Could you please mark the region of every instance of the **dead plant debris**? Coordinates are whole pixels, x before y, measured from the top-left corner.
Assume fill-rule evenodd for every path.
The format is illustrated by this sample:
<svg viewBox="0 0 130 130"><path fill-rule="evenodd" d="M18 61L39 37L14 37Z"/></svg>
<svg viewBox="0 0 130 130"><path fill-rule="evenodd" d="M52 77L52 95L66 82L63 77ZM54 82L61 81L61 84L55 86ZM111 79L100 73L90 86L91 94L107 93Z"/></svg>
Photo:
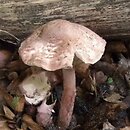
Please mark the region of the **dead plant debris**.
<svg viewBox="0 0 130 130"><path fill-rule="evenodd" d="M129 51L125 45L123 41L113 41L108 44L105 53L101 60L97 63L88 67L84 63L77 61L78 63L76 67L75 65L77 81L76 79L77 93L73 115L74 119L72 119L71 123L68 129L72 130L129 130L130 128L130 75L130 62ZM4 45L0 40L0 46L2 46L2 49L0 49L0 129L3 130L58 130L57 123L61 96L61 92L63 88L62 84L63 80L61 71L54 73L48 72L48 73L40 68L34 67L30 67L24 64L21 60L17 52L18 48L15 44L6 42ZM41 126L41 123L46 123L45 127Z"/></svg>

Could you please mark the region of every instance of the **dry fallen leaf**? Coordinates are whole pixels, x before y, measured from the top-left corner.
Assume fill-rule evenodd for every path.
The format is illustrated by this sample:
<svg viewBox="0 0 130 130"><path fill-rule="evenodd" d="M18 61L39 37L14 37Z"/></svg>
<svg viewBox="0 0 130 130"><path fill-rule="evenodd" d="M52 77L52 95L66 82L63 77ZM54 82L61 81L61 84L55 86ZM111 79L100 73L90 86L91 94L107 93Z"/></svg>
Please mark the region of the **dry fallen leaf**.
<svg viewBox="0 0 130 130"><path fill-rule="evenodd" d="M122 130L130 130L130 126L126 126L126 127L119 129Z"/></svg>
<svg viewBox="0 0 130 130"><path fill-rule="evenodd" d="M103 125L103 129L101 130L115 130L115 127L112 125L107 121L108 122L104 122Z"/></svg>
<svg viewBox="0 0 130 130"><path fill-rule="evenodd" d="M114 92L111 94L111 95L103 99L105 100L105 101L113 103L120 103L123 102L119 100L123 98L125 98L118 93Z"/></svg>
<svg viewBox="0 0 130 130"><path fill-rule="evenodd" d="M12 98L14 97L9 94L7 93L9 92L4 92L4 98L8 106L9 106L14 110L15 110L14 106L12 104L14 99Z"/></svg>
<svg viewBox="0 0 130 130"><path fill-rule="evenodd" d="M20 96L15 96L14 98L13 96L12 104L11 105L14 110L18 112L22 112L24 108L25 103L25 99L24 96L18 97Z"/></svg>
<svg viewBox="0 0 130 130"><path fill-rule="evenodd" d="M33 120L31 117L31 116L24 114L23 117L23 121L27 126L29 129L34 130L45 130L35 122Z"/></svg>
<svg viewBox="0 0 130 130"><path fill-rule="evenodd" d="M126 109L130 107L130 96L129 95L124 98L122 104L121 102L121 107L122 109Z"/></svg>
<svg viewBox="0 0 130 130"><path fill-rule="evenodd" d="M3 109L6 117L9 119L13 120L13 119L15 116L13 112L6 106L3 106Z"/></svg>
<svg viewBox="0 0 130 130"><path fill-rule="evenodd" d="M19 95L21 94L18 88L18 86L21 81L20 76L17 78L12 80L8 86L7 89L8 92L10 92L10 94L16 94L16 92L18 96Z"/></svg>
<svg viewBox="0 0 130 130"><path fill-rule="evenodd" d="M89 69L89 64L86 64L76 57L75 56L74 63L74 67L77 74L78 75L82 77L86 77L87 71L88 67Z"/></svg>
<svg viewBox="0 0 130 130"><path fill-rule="evenodd" d="M0 130L12 130L7 126L7 122L4 120L5 121L0 121Z"/></svg>
<svg viewBox="0 0 130 130"><path fill-rule="evenodd" d="M92 75L89 70L88 72L88 76L81 81L81 85L83 89L84 88L88 90L93 93L95 93L96 96L97 94L97 84L95 76L95 74Z"/></svg>
<svg viewBox="0 0 130 130"><path fill-rule="evenodd" d="M23 96L20 97L16 96L14 97L9 94L4 88L0 88L1 99L2 97L4 102L5 101L8 105L9 106L14 110L18 112L22 112L24 108L25 100Z"/></svg>

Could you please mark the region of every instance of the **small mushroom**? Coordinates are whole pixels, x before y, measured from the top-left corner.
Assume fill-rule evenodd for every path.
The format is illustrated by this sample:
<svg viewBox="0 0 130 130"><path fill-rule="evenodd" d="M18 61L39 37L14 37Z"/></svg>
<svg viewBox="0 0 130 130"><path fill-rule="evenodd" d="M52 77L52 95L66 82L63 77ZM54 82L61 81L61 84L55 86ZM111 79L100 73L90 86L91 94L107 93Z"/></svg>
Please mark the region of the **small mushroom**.
<svg viewBox="0 0 130 130"><path fill-rule="evenodd" d="M48 85L48 76L47 78L46 73L47 72L43 71L39 73L36 73L35 75L35 73L29 76L22 81L19 85L19 87L21 91L25 97L25 98L28 103L36 105L37 104L43 100L44 100L46 96L50 90L51 88L49 83Z"/></svg>
<svg viewBox="0 0 130 130"><path fill-rule="evenodd" d="M47 100L45 97L45 100L43 100L42 104L38 107L37 112L38 110L38 114L36 116L37 122L45 127L50 125L52 122L52 113L56 112L53 110L53 108L55 104L55 101L53 104L49 105L46 104Z"/></svg>
<svg viewBox="0 0 130 130"><path fill-rule="evenodd" d="M64 70L63 71L63 86L64 88L61 100L60 107L58 123L59 126L62 130L67 128L68 127L71 120L74 104L76 94L75 75L75 71L73 67L73 62L74 56L76 56L81 60L87 64L93 64L99 60L102 56L104 52L106 43L106 41L89 29L81 25L64 20L57 19L45 24L37 29L31 36L21 43L21 45L19 49L19 53L24 63L28 65L33 66L41 67L46 70L50 71L54 71L60 69Z"/></svg>

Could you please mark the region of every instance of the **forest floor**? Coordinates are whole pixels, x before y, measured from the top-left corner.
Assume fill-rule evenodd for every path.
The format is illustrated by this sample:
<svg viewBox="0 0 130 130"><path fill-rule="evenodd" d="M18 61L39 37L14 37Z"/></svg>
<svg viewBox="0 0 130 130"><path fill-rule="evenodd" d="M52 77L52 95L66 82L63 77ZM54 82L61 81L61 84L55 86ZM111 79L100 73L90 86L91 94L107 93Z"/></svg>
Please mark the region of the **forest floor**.
<svg viewBox="0 0 130 130"><path fill-rule="evenodd" d="M130 41L121 41L107 41L106 49L104 54L100 61L93 65L90 65L89 69L80 68L85 72L76 73L76 86L77 92L72 120L68 129L71 130L130 130ZM41 104L41 101L36 105L31 104L27 103L27 97L29 101L32 98L37 98L35 94L31 91L34 95L26 95L29 89L22 91L21 87L26 79L31 76L34 72L33 68L26 65L22 62L18 54L18 50L19 46L15 43L11 43L6 41L0 40L0 130L5 130L56 130L57 119L59 110L59 104L61 96L63 83L62 79L62 75L61 71L53 73L50 81L51 85L49 86L47 81L43 79L46 85L50 88L45 90L46 94L49 90L49 97L48 94L45 104L45 108L52 104L54 107L54 111L51 116L53 121L45 127L41 127L41 125L36 121L37 109ZM41 72L41 71L46 72L38 68L37 74ZM87 65L83 65L84 67Z"/></svg>

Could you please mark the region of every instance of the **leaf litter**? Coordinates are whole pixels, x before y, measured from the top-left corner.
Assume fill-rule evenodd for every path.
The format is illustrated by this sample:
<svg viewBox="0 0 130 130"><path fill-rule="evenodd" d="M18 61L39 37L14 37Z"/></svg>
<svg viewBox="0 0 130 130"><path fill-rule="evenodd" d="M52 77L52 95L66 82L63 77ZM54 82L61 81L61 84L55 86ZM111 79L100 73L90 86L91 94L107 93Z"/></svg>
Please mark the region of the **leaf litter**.
<svg viewBox="0 0 130 130"><path fill-rule="evenodd" d="M0 64L0 125L0 129L5 130L42 130L57 130L57 120L59 109L59 105L61 96L62 86L62 75L61 71L54 73L48 73L40 68L30 67L24 64L21 60L17 53L18 47L16 44L9 43L1 40L0 45L2 48L0 51L0 60L2 60ZM69 129L72 130L78 129L87 130L126 130L130 129L129 125L130 123L129 117L130 99L130 63L129 50L125 46L124 41L118 41L116 42L108 43L108 46L104 55L100 61L94 65L91 65L88 69L88 66L78 61L77 66L75 66L77 79L76 83L77 89L77 95L73 115L75 119L71 121ZM40 123L39 119L43 121L46 114L49 114L50 118L47 120L51 122L43 128ZM27 89L21 92L21 83L26 88L32 86L31 82L35 82L35 89ZM44 112L46 113L41 113L41 109L45 109ZM45 87L45 89L39 89L40 86ZM3 50L6 51L3 59ZM32 91L28 93L33 95L30 95L26 93L31 90ZM44 84L43 86L40 84ZM33 97L35 100L34 102ZM29 99L31 102L30 104ZM41 93L44 92L44 94Z"/></svg>

